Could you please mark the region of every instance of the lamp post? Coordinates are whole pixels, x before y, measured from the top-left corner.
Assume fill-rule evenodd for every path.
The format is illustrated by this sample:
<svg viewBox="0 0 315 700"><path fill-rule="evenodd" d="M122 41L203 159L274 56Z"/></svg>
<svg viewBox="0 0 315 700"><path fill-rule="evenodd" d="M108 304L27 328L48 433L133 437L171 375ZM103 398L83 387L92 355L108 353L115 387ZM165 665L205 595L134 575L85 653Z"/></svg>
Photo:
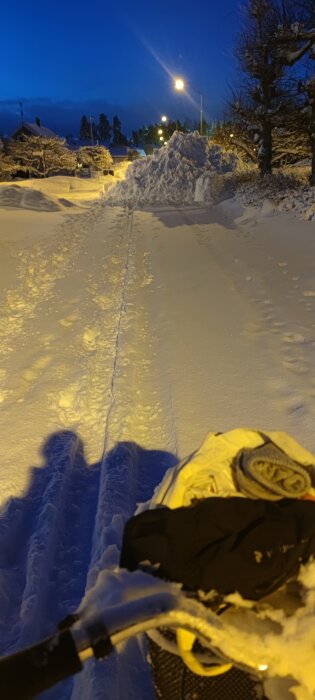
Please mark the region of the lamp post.
<svg viewBox="0 0 315 700"><path fill-rule="evenodd" d="M199 94L200 100L200 135L204 134L203 133L203 97L202 93L194 88L192 88L193 90ZM175 90L180 91L185 91L186 87L185 82L182 78L176 78L174 81L174 86Z"/></svg>

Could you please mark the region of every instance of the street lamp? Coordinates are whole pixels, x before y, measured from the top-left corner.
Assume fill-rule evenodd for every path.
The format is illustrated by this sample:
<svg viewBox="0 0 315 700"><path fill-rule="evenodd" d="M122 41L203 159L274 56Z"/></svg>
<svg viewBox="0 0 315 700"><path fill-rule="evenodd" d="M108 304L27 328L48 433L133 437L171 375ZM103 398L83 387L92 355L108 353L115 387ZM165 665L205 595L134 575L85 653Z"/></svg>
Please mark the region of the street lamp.
<svg viewBox="0 0 315 700"><path fill-rule="evenodd" d="M202 93L194 88L192 88L193 90L199 94L200 100L200 135L202 135L203 131L203 98ZM178 91L185 91L186 86L184 80L181 78L176 78L174 81L174 88Z"/></svg>
<svg viewBox="0 0 315 700"><path fill-rule="evenodd" d="M179 91L181 91L185 89L185 84L182 78L176 78L174 84L175 89Z"/></svg>
<svg viewBox="0 0 315 700"><path fill-rule="evenodd" d="M161 118L161 122L166 123L168 119L166 115L163 115Z"/></svg>

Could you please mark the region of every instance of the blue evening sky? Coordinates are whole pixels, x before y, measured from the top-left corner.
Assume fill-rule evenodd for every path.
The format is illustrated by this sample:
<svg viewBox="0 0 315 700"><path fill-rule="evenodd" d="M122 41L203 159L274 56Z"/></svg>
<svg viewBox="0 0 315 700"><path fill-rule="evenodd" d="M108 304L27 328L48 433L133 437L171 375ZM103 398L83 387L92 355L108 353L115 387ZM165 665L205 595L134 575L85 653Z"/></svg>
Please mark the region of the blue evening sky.
<svg viewBox="0 0 315 700"><path fill-rule="evenodd" d="M91 2L79 0L56 0L52 3L29 0L12 0L2 5L0 55L2 70L0 77L0 132L8 133L19 125L19 101L22 100L25 121L32 121L39 115L43 124L64 134L68 132L77 133L81 114L98 115L101 111L107 113L110 119L117 113L122 122L122 129L125 133L146 123L158 121L164 112L170 118L198 118L199 90L203 95L206 119L211 120L222 115L229 89L236 77L236 68L233 56L233 44L240 25L240 2L236 0L200 0L196 3L191 0L137 0L133 3L129 0L95 0ZM172 75L182 75L189 82L189 95L175 93L172 87Z"/></svg>

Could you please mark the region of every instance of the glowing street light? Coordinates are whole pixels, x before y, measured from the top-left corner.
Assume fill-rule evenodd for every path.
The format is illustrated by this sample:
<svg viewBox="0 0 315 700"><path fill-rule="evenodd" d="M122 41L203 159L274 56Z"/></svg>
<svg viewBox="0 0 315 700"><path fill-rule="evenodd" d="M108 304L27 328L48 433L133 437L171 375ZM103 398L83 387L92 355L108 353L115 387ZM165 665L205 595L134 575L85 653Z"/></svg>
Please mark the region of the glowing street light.
<svg viewBox="0 0 315 700"><path fill-rule="evenodd" d="M164 137L162 136L160 136L159 139L160 141L164 141Z"/></svg>
<svg viewBox="0 0 315 700"><path fill-rule="evenodd" d="M158 129L158 134L161 135L163 134L163 130L162 129Z"/></svg>
<svg viewBox="0 0 315 700"><path fill-rule="evenodd" d="M166 123L168 119L166 115L162 115L161 120L161 122Z"/></svg>
<svg viewBox="0 0 315 700"><path fill-rule="evenodd" d="M183 91L185 88L185 82L180 78L176 78L174 82L174 86L176 90L181 91Z"/></svg>
<svg viewBox="0 0 315 700"><path fill-rule="evenodd" d="M191 88L200 95L200 135L202 135L203 131L203 98L202 93L194 88ZM178 91L183 91L187 88L186 87L184 80L181 78L175 78L174 83L174 88Z"/></svg>

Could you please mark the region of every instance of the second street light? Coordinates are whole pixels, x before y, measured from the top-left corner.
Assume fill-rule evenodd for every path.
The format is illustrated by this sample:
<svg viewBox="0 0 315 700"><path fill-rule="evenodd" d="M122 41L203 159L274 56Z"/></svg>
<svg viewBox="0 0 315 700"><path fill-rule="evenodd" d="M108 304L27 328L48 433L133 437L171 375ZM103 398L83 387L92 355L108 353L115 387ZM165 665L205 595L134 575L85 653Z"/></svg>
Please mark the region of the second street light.
<svg viewBox="0 0 315 700"><path fill-rule="evenodd" d="M202 93L194 88L192 88L193 90L199 94L200 100L200 135L204 134L203 133L203 98ZM175 90L180 91L185 91L186 87L185 82L182 78L176 78L174 81L174 86Z"/></svg>

